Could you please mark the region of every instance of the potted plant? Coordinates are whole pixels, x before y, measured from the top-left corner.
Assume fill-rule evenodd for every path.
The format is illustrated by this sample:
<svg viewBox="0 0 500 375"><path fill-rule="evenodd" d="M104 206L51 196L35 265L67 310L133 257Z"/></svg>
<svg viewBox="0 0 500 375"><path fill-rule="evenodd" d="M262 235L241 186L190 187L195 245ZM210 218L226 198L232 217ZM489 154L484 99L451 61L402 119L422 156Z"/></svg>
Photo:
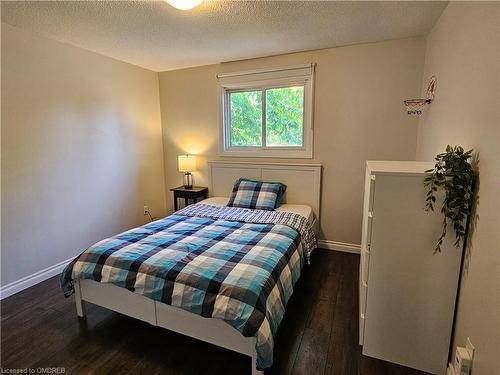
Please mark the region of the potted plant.
<svg viewBox="0 0 500 375"><path fill-rule="evenodd" d="M434 211L434 204L436 204L436 195L441 189L444 194L441 210L443 217L442 231L435 247L435 252L440 252L442 244L447 232L448 226L448 222L452 224L455 235L455 247L459 248L461 243L465 240L466 232L466 221L471 210L473 198L473 186L475 174L472 166L469 161L472 157L472 149L466 152L459 146L451 147L449 144L446 148L446 152L438 154L435 158L436 162L434 169L426 171L427 175L424 180L424 185L428 190L426 198L426 211Z"/></svg>

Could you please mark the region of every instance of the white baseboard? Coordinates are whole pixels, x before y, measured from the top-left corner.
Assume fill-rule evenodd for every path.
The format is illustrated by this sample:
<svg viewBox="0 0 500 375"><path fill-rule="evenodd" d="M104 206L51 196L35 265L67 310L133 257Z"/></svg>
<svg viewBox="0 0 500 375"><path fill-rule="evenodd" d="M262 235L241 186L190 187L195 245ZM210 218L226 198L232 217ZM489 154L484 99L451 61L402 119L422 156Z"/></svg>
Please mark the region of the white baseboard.
<svg viewBox="0 0 500 375"><path fill-rule="evenodd" d="M0 300L1 300L19 292L30 287L48 279L56 275L61 273L66 265L74 259L74 257L70 258L71 259L66 260L27 276L1 287L0 288Z"/></svg>
<svg viewBox="0 0 500 375"><path fill-rule="evenodd" d="M75 258L73 257L42 270L1 287L0 288L0 300L8 297L41 282L62 272L62 271L67 264ZM318 247L320 248L337 251L359 254L360 252L360 245L326 240L318 240Z"/></svg>
<svg viewBox="0 0 500 375"><path fill-rule="evenodd" d="M318 247L321 248L331 250L351 253L360 254L360 245L328 240L319 240L318 243Z"/></svg>

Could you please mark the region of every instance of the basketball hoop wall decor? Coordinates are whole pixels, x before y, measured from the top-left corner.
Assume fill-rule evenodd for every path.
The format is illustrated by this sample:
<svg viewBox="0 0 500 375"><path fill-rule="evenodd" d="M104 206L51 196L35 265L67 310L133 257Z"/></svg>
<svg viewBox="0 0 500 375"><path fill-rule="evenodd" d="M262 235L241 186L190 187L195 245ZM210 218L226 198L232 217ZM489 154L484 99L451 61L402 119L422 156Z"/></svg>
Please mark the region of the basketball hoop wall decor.
<svg viewBox="0 0 500 375"><path fill-rule="evenodd" d="M410 99L404 100L404 104L408 115L416 116L420 116L423 112L426 105L431 103L434 98L435 91L436 89L436 85L437 81L435 76L432 76L429 82L426 93L428 97L424 98Z"/></svg>

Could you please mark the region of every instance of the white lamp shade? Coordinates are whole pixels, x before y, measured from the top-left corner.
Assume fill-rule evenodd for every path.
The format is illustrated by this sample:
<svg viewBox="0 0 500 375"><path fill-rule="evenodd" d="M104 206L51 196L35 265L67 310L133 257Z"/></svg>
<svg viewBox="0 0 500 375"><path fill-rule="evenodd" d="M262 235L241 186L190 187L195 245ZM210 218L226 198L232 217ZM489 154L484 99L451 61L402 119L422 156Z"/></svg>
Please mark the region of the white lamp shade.
<svg viewBox="0 0 500 375"><path fill-rule="evenodd" d="M196 170L196 159L194 155L179 155L178 158L178 168L179 172L191 172Z"/></svg>

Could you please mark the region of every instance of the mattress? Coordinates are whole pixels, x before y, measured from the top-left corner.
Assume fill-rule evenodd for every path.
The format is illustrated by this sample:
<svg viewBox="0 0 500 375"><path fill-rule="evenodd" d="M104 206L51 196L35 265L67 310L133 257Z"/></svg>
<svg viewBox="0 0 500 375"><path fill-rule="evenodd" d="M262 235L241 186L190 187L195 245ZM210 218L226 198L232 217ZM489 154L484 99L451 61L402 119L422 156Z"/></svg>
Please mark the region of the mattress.
<svg viewBox="0 0 500 375"><path fill-rule="evenodd" d="M281 206L275 210L278 211L289 212L293 213L298 214L307 218L310 223L312 224L314 220L314 216L313 211L311 207L307 205L295 204L290 204L286 203L281 205ZM216 206L226 206L230 198L226 197L211 197L199 202L199 203Z"/></svg>

